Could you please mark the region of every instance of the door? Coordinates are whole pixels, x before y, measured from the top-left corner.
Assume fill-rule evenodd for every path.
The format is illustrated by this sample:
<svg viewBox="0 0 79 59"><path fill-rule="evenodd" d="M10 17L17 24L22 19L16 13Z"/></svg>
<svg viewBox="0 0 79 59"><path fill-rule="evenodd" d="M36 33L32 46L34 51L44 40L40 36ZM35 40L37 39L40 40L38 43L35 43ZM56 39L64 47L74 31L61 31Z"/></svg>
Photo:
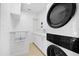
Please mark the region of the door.
<svg viewBox="0 0 79 59"><path fill-rule="evenodd" d="M76 10L76 4L74 3L54 3L50 8L47 14L47 22L50 27L55 28L59 28L67 24L71 19L74 15Z"/></svg>

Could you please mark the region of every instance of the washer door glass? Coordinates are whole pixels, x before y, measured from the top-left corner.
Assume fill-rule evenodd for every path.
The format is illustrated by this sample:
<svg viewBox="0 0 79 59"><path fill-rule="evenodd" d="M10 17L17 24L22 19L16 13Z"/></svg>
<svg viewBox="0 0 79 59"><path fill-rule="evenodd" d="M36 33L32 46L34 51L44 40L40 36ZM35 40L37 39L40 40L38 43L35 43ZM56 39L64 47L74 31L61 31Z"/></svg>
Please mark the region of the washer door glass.
<svg viewBox="0 0 79 59"><path fill-rule="evenodd" d="M50 45L47 49L47 55L50 56L67 56L65 52L63 50L56 46L52 45Z"/></svg>
<svg viewBox="0 0 79 59"><path fill-rule="evenodd" d="M49 10L47 16L47 21L50 26L54 28L58 28L64 26L72 17L75 13L76 8L76 4L74 3L54 3Z"/></svg>

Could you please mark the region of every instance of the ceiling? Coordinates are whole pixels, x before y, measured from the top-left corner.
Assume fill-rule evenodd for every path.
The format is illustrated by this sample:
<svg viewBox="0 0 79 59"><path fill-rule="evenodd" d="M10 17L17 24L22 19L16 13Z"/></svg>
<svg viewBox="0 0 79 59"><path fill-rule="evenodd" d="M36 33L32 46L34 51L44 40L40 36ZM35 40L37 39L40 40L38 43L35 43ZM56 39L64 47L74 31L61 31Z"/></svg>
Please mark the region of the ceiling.
<svg viewBox="0 0 79 59"><path fill-rule="evenodd" d="M47 3L33 3L29 4L25 3L22 3L21 6L21 11L23 12L27 12L35 14L38 14L45 10L46 10Z"/></svg>

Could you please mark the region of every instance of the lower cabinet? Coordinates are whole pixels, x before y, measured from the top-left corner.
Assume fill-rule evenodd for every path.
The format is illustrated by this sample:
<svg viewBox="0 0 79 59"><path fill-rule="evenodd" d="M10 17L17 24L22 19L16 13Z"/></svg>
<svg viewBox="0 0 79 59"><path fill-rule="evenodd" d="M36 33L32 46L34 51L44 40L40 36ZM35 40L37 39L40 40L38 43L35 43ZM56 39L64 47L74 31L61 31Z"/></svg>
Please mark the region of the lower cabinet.
<svg viewBox="0 0 79 59"><path fill-rule="evenodd" d="M17 56L22 55L20 56L24 55L27 55L29 51L29 43L28 36L28 32L23 32L25 31L21 32L11 32L10 35L11 33L10 46L10 55L16 55L14 56L19 55Z"/></svg>
<svg viewBox="0 0 79 59"><path fill-rule="evenodd" d="M45 39L45 36L39 35L39 34L29 34L29 32L26 32L26 31L16 31L16 32L12 32L10 33L10 37L11 39L10 39L10 55L12 55L12 56L43 56L46 55L44 54L45 45L46 43L45 42L46 39ZM34 42L33 44L32 42ZM34 43L36 43L34 44Z"/></svg>

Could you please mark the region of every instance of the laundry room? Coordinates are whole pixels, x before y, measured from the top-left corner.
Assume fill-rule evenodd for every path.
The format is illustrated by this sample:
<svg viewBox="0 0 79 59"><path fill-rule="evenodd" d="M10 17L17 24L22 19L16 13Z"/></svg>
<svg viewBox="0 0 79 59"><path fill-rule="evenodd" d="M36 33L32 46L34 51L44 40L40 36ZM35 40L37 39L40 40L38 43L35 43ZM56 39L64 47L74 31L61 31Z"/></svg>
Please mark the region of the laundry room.
<svg viewBox="0 0 79 59"><path fill-rule="evenodd" d="M79 30L78 32L79 28L78 25L79 23L79 19L78 21L79 17L78 15L79 13L79 3L0 3L0 56L79 56Z"/></svg>
<svg viewBox="0 0 79 59"><path fill-rule="evenodd" d="M44 41L45 42L43 39L45 39L46 36L45 31L44 32L41 28L42 25L41 24L42 21L40 17L42 17L42 14L45 12L46 6L48 4L44 3L45 4L41 3L34 3L30 4L26 3L1 3L0 6L0 10L1 16L0 14L1 21L1 25L0 23L1 28L0 33L1 31L0 38L1 36L0 45L0 55L4 56L8 55L6 56L13 55L25 55L23 56L32 55L45 55L46 53L44 48L45 47L41 45L43 44ZM31 49L37 49L35 50L31 51L33 50ZM44 54L43 52L42 50L44 50ZM42 41L43 41L42 43L41 40ZM35 51L37 52L34 52Z"/></svg>

